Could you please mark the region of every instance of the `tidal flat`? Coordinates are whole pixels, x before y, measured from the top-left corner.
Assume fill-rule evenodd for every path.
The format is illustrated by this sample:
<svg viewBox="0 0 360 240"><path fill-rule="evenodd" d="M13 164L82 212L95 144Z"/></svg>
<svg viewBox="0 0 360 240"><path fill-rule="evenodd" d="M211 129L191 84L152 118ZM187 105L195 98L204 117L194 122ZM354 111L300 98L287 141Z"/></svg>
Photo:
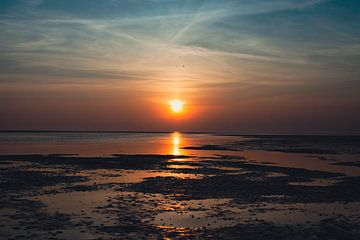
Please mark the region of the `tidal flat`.
<svg viewBox="0 0 360 240"><path fill-rule="evenodd" d="M0 239L296 239L359 239L360 231L360 136L254 136L214 134L166 133L126 133L112 132L108 133L44 132L2 132L0 138Z"/></svg>

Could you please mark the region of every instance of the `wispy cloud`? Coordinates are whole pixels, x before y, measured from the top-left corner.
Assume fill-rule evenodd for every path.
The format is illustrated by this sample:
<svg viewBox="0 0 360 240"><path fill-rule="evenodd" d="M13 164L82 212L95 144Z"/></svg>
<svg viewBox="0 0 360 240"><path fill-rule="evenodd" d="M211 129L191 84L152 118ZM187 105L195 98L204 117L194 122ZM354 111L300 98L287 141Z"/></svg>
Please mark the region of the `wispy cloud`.
<svg viewBox="0 0 360 240"><path fill-rule="evenodd" d="M103 6L97 12L105 11L111 13L108 17L104 14L90 18L86 4L76 11L65 11L71 7L71 2L64 2L61 8L52 7L54 1L42 0L13 5L8 11L0 15L0 28L3 33L0 39L1 61L17 63L11 69L24 74L30 73L49 76L67 72L66 76L88 77L93 73L94 78L117 78L121 81L132 81L160 77L174 79L174 74L169 73L178 66L186 65L186 69L177 69L177 78L183 79L180 75L191 76L191 80L202 79L200 75L228 71L226 78L235 78L240 71L257 71L261 69L278 68L280 64L292 64L294 68L315 68L320 65L352 64L359 46L353 42L360 37L358 32L342 35L343 44L339 45L337 37L325 43L312 38L328 33L329 27L325 28L317 27L318 32L309 33L306 27L299 24L300 21L311 22L313 18L319 19L319 16L313 14L306 9L327 4L325 0L291 1L253 1L249 2L229 1L222 2L216 1L196 2L183 4L174 2L160 1L128 2L129 7L125 8L124 1L108 1L90 2ZM299 18L294 23L294 18L286 13L294 10L298 11ZM143 12L141 4L149 5L149 11ZM329 61L335 56L341 59ZM243 69L242 65L247 65L249 70ZM184 56L179 61L178 56Z"/></svg>

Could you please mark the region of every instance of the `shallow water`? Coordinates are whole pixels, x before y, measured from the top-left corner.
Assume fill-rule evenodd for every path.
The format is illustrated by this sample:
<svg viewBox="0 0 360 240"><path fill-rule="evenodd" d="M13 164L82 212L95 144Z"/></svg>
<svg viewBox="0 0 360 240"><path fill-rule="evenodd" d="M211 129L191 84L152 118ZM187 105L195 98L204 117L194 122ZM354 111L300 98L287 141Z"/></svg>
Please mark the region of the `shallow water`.
<svg viewBox="0 0 360 240"><path fill-rule="evenodd" d="M62 133L54 132L38 133L34 132L18 133L12 133L2 132L0 135L0 154L78 154L82 156L99 156L117 154L160 154L183 155L191 154L195 151L182 149L183 147L187 146L207 144L210 142L216 144L221 144L235 138L230 136L219 136L208 134L186 134L177 132L171 133L123 133L119 132L109 133L88 133L84 132L76 133Z"/></svg>
<svg viewBox="0 0 360 240"><path fill-rule="evenodd" d="M107 156L115 154L165 154L174 155L174 162L177 155L186 155L200 157L214 156L218 155L241 156L252 162L274 164L287 167L303 168L311 170L323 170L333 172L339 172L354 176L360 176L360 168L356 167L333 165L332 163L336 161L360 161L360 154L322 154L300 153L283 152L279 151L253 150L230 151L224 150L205 150L183 149L190 146L215 145L221 146L228 143L239 142L254 139L254 137L242 136L232 136L208 134L193 134L176 132L172 133L139 133L105 132L102 133L86 132L0 132L0 155L15 154L76 154L80 156ZM190 161L193 159L180 159L180 161Z"/></svg>

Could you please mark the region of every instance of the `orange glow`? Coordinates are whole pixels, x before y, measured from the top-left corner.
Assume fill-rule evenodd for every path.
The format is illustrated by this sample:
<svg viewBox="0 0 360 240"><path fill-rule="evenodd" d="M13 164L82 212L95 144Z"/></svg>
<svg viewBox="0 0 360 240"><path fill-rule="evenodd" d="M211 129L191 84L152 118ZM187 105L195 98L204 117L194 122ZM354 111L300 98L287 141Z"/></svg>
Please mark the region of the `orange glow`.
<svg viewBox="0 0 360 240"><path fill-rule="evenodd" d="M184 103L183 101L175 99L176 100L171 100L169 103L172 111L175 113L177 113L182 112Z"/></svg>
<svg viewBox="0 0 360 240"><path fill-rule="evenodd" d="M177 156L181 154L180 151L181 138L181 134L178 132L174 132L172 135L173 150L172 153L173 155Z"/></svg>

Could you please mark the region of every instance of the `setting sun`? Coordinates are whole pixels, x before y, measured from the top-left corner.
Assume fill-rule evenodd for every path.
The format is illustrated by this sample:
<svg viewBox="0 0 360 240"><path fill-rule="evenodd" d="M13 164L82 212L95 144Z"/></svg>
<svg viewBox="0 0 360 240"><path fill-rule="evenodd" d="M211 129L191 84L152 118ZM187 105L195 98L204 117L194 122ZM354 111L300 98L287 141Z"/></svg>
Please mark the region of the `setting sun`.
<svg viewBox="0 0 360 240"><path fill-rule="evenodd" d="M184 105L183 101L177 100L171 100L169 103L172 111L176 113L181 112L183 109L183 105Z"/></svg>

